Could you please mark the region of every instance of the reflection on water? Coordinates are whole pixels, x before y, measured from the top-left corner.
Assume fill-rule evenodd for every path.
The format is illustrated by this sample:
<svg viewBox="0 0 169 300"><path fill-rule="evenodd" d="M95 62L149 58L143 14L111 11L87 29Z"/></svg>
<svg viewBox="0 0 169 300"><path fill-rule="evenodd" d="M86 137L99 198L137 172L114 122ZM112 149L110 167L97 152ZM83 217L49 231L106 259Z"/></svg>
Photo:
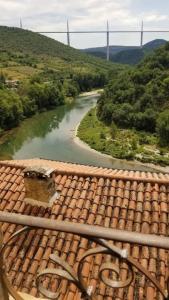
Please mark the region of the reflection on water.
<svg viewBox="0 0 169 300"><path fill-rule="evenodd" d="M31 143L34 139L41 138L41 139L45 138L47 134L53 130L58 128L61 121L64 115L64 107L63 106L62 111L56 113L56 111L51 111L43 113L42 113L24 121L21 125L21 126L9 132L8 136L6 137L4 142L0 146L0 157L21 158L25 156L17 157L17 153L21 150L22 152L22 146L26 150L26 146ZM29 155L29 153L31 158L31 153L26 151L26 152L25 155Z"/></svg>
<svg viewBox="0 0 169 300"><path fill-rule="evenodd" d="M54 110L42 113L24 121L21 126L13 130L1 141L0 148L0 159L19 159L37 157L41 157L49 159L68 161L86 164L90 164L100 166L117 168L128 169L150 170L150 168L136 165L132 163L109 158L99 154L95 153L76 144L73 139L74 134L74 130L88 110L96 104L97 96L89 96L85 97L78 97L73 103L59 107Z"/></svg>

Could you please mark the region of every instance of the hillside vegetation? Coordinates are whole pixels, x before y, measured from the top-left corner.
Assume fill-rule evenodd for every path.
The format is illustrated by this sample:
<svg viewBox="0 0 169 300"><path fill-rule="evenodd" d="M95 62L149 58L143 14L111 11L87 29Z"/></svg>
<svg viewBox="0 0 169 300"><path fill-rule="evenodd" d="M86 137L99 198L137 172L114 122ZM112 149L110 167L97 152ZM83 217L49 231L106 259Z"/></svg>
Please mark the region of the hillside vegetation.
<svg viewBox="0 0 169 300"><path fill-rule="evenodd" d="M156 51L154 55L148 57L136 67L122 72L113 77L105 88L104 92L98 102L97 108L97 112L92 112L87 115L83 122L83 126L80 127L79 136L94 148L118 158L137 159L143 162L148 162L159 163L164 165L169 164L169 42L166 45ZM95 136L91 136L93 131L97 133ZM98 122L95 121L98 116Z"/></svg>
<svg viewBox="0 0 169 300"><path fill-rule="evenodd" d="M38 111L42 111L65 103L68 98L74 97L81 92L90 90L94 88L99 88L104 86L107 80L107 74L113 69L118 70L119 66L114 65L97 58L92 57L52 39L30 31L17 28L1 27L0 28L0 131L11 128L18 125L21 120L32 115ZM19 84L10 87L10 80L19 81Z"/></svg>
<svg viewBox="0 0 169 300"><path fill-rule="evenodd" d="M135 68L122 72L110 81L105 90L104 94L100 100L98 106L98 116L110 125L113 120L117 125L127 127L133 127L139 130L143 130L151 132L157 131L158 124L157 120L161 116L160 112L168 111L169 105L169 42L165 46L157 50L155 54L147 58Z"/></svg>
<svg viewBox="0 0 169 300"><path fill-rule="evenodd" d="M84 54L80 51L73 48L67 46L55 40L39 34L30 31L17 28L6 27L0 26L0 66L2 70L7 72L11 77L15 79L29 76L40 71L43 72L47 68L55 71L59 76L61 71L64 77L66 72L67 75L74 72L87 72L92 71L97 72L110 70L112 66L108 63L100 59L91 57L90 55Z"/></svg>
<svg viewBox="0 0 169 300"><path fill-rule="evenodd" d="M139 63L146 56L153 52L153 51L161 46L166 44L166 40L161 39L157 39L147 43L141 48L138 46L110 46L110 60L117 63L134 65ZM106 58L106 54L107 48L105 47L99 47L97 48L91 48L83 50L85 52L101 58Z"/></svg>

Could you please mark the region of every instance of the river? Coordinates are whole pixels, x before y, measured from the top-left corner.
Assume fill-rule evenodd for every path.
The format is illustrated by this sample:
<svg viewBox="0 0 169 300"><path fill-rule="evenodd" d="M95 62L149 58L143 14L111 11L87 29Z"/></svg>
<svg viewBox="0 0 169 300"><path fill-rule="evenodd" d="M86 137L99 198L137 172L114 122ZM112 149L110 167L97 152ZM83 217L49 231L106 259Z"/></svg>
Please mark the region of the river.
<svg viewBox="0 0 169 300"><path fill-rule="evenodd" d="M0 141L0 159L22 159L38 157L55 160L74 162L82 164L88 164L112 168L151 171L151 168L136 163L114 159L91 150L77 142L74 138L76 127L84 116L89 110L91 108L96 105L98 95L88 95L86 96L80 96L71 103L57 108L54 110L35 115L35 116L22 122L20 126L8 132Z"/></svg>

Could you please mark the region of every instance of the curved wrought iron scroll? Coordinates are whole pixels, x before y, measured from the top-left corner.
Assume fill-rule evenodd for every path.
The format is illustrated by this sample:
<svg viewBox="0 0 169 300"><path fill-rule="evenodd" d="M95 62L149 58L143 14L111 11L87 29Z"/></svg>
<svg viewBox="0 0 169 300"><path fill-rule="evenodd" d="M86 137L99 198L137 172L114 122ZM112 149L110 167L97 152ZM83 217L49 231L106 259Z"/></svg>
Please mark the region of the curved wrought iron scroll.
<svg viewBox="0 0 169 300"><path fill-rule="evenodd" d="M84 281L82 275L82 268L84 259L92 255L101 254L106 254L116 256L123 260L127 264L128 268L128 277L125 281L121 280L113 280L104 276L103 271L107 270L115 272L119 277L120 271L116 264L110 263L103 263L100 267L99 274L99 278L108 286L112 288L124 288L129 286L132 282L134 278L134 272L133 267L137 268L140 271L151 281L163 296L166 300L168 297L168 291L163 289L157 280L140 264L130 256L128 255L128 251L125 249L121 249L117 247L102 239L92 239L103 247L96 247L98 248L87 250L81 258L78 265L77 274L74 272L73 268L68 265L68 264L55 254L50 254L50 259L61 267L63 268L63 270L59 269L46 269L39 273L36 280L37 287L42 294L50 299L56 299L60 296L60 292L54 293L46 289L42 286L41 281L42 276L47 275L57 275L74 283L78 287L82 294L82 299L92 300L96 300L96 296L92 292L91 287L88 287Z"/></svg>
<svg viewBox="0 0 169 300"><path fill-rule="evenodd" d="M104 275L104 271L107 270L115 272L120 277L120 272L118 266L113 263L104 263L100 266L99 275L100 280L104 282L108 286L112 288L124 288L129 286L132 282L134 278L134 272L133 267L137 269L142 273L155 285L159 292L163 295L164 299L168 299L168 292L162 288L158 281L140 264L134 259L128 255L128 251L125 249L121 249L115 246L103 239L93 238L86 236L82 236L93 241L100 245L100 246L89 250L84 253L79 262L77 270L77 274L73 269L67 262L63 261L60 257L55 254L50 254L50 259L62 268L62 269L57 268L53 269L48 268L39 273L36 278L36 284L38 289L41 294L50 299L57 299L61 296L61 291L59 290L55 293L50 291L43 287L41 280L43 276L48 275L56 275L69 281L74 283L77 287L81 293L82 299L89 300L96 300L96 297L93 292L91 287L86 285L82 275L82 269L84 260L88 257L93 255L100 254L106 254L110 255L115 256L122 260L127 264L128 268L128 277L125 281L121 280L113 280L109 278ZM14 289L11 285L5 273L4 267L3 257L4 251L9 244L14 238L23 233L34 228L27 226L25 226L12 235L8 240L6 244L2 244L2 235L0 242L1 242L0 255L0 272L2 287L4 290L4 296L3 300L9 300L8 293L16 300L24 300Z"/></svg>
<svg viewBox="0 0 169 300"><path fill-rule="evenodd" d="M5 244L3 244L3 238L1 232L0 233L0 267L1 285L2 300L9 300L9 295L10 295L16 300L24 300L16 291L12 286L7 276L6 275L4 266L5 266L3 258L4 252L6 248L13 239L24 232L25 232L32 229L31 227L26 226L16 232L12 235L11 236Z"/></svg>

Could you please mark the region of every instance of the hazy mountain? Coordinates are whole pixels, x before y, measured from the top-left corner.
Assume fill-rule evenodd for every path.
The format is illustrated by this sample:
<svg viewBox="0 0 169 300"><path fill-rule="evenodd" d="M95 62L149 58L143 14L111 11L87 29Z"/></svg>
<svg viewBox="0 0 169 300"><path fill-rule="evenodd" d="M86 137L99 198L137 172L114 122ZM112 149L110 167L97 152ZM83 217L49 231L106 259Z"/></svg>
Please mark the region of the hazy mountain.
<svg viewBox="0 0 169 300"><path fill-rule="evenodd" d="M106 55L107 48L105 47L95 47L97 48L91 48L83 49L80 51L90 54L104 54ZM137 46L111 46L109 47L110 51L110 55L113 55L118 53L124 50L128 50L137 48Z"/></svg>
<svg viewBox="0 0 169 300"><path fill-rule="evenodd" d="M110 46L110 60L117 63L128 64L136 64L140 62L145 56L148 53L150 53L159 47L165 44L167 40L161 39L156 39L147 43L141 48L138 46ZM106 54L107 48L105 47L99 47L95 48L92 48L84 49L81 51L98 57L105 58L106 58Z"/></svg>
<svg viewBox="0 0 169 300"><path fill-rule="evenodd" d="M158 48L159 47L165 45L167 41L163 39L156 39L147 43L143 46L143 49L147 51L148 50L149 52L149 50L151 51Z"/></svg>

